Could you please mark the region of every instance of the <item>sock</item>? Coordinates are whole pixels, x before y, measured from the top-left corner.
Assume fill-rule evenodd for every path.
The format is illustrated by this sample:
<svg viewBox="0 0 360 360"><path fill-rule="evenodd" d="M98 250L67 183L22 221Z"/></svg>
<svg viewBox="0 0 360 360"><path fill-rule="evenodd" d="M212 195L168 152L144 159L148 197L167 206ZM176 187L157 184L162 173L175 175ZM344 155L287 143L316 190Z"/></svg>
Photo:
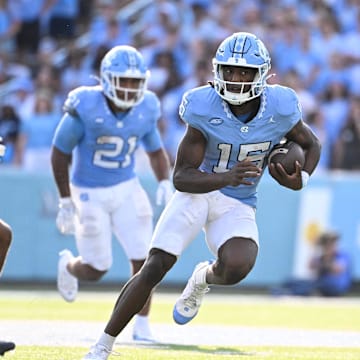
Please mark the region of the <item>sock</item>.
<svg viewBox="0 0 360 360"><path fill-rule="evenodd" d="M106 347L108 350L112 350L114 343L116 339L117 338L103 332L99 339L97 343L101 345Z"/></svg>
<svg viewBox="0 0 360 360"><path fill-rule="evenodd" d="M148 316L141 315L137 314L135 317L135 328L141 327L140 328L148 327L149 321L149 320Z"/></svg>
<svg viewBox="0 0 360 360"><path fill-rule="evenodd" d="M149 324L149 320L148 316L138 315L138 313L135 317L135 321L133 330L136 335L142 338L151 340L153 338L152 335Z"/></svg>
<svg viewBox="0 0 360 360"><path fill-rule="evenodd" d="M200 281L199 285L200 284L207 287L209 285L206 280L207 271L210 265L209 265L205 267L200 270L198 274L198 278Z"/></svg>

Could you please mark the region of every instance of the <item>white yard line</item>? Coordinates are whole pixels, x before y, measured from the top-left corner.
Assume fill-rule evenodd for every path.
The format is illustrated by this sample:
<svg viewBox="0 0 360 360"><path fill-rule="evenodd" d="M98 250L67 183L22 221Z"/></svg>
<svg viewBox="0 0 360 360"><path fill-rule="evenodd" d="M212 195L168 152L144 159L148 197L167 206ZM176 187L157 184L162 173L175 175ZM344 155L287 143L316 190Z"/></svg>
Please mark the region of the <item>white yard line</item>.
<svg viewBox="0 0 360 360"><path fill-rule="evenodd" d="M360 332L288 329L280 328L256 328L237 326L186 325L152 324L153 331L162 346L169 344L189 345L236 346L297 346L312 347L316 346L325 347L360 347ZM13 341L18 345L65 346L89 346L95 342L103 329L104 324L99 322L67 321L11 320L0 320L1 338ZM131 325L118 338L117 345L134 345L131 339Z"/></svg>

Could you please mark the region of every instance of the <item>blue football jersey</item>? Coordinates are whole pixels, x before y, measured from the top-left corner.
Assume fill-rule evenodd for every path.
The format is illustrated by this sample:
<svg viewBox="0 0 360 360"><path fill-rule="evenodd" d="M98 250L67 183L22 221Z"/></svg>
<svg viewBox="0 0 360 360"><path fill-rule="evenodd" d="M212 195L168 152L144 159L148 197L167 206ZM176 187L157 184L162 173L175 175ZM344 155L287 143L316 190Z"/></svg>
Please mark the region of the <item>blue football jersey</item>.
<svg viewBox="0 0 360 360"><path fill-rule="evenodd" d="M302 117L301 110L297 95L292 89L278 85L267 85L261 95L261 102L259 110L255 117L245 124L239 120L231 111L228 105L216 92L212 86L208 85L193 89L184 94L179 110L179 114L184 121L201 132L207 141L204 159L200 167L202 171L209 173L219 173L228 171L237 162L247 158L263 169L267 166L266 160L273 147L280 142ZM230 186L224 187L220 191L226 195L240 200L256 208L257 194L257 188L260 178L257 178L251 186L242 184L236 187Z"/></svg>
<svg viewBox="0 0 360 360"><path fill-rule="evenodd" d="M53 145L63 152L68 154L72 153L73 157L71 169L71 182L77 186L92 187L104 187L111 186L135 177L134 166L134 151L142 144L146 151L156 151L162 147L162 141L157 127L157 123L160 116L160 104L156 95L150 91L146 91L143 101L127 111L114 114L110 109L99 85L89 87L80 87L70 92L64 104L65 113L56 131L53 141Z"/></svg>

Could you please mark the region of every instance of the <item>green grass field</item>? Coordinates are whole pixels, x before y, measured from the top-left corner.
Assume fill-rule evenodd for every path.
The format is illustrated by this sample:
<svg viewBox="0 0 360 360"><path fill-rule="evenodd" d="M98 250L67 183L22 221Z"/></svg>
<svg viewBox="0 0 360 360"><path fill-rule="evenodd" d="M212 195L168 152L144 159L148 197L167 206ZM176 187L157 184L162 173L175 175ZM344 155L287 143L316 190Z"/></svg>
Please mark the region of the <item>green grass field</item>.
<svg viewBox="0 0 360 360"><path fill-rule="evenodd" d="M122 359L184 359L188 360L207 359L260 359L277 360L288 359L335 360L360 359L360 301L356 299L301 299L241 296L239 290L239 296L209 296L205 298L204 303L199 314L192 324L202 325L227 325L232 326L236 325L257 329L276 328L289 329L332 330L359 333L359 346L353 348L316 346L316 338L312 347L296 347L286 346L286 337L283 346L252 346L242 345L239 337L239 346L226 346L211 344L207 346L200 345L162 344L150 346L117 343L114 350L122 356L111 355L109 360ZM70 305L66 303L53 293L34 293L30 291L21 295L0 291L0 337L7 332L3 327L1 321L14 321L47 320L50 328L57 325L56 321L94 321L105 322L108 318L116 298L116 293L98 295L81 293L78 300ZM4 357L13 360L70 360L81 359L88 347L42 346L35 344L31 346L18 344L16 350ZM173 303L176 296L159 294L154 297L151 320L155 324L172 324L171 316Z"/></svg>

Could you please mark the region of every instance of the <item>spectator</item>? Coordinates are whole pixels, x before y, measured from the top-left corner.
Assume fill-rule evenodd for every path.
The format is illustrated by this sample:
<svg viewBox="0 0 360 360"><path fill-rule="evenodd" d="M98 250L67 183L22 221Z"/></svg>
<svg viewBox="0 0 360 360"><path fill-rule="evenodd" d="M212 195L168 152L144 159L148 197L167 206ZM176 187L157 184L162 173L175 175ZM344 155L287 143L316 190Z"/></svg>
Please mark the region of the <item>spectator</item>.
<svg viewBox="0 0 360 360"><path fill-rule="evenodd" d="M126 21L120 20L117 15L118 11L118 6L116 1L112 0L98 0L95 9L95 13L89 25L89 36L90 42L89 44L91 53L94 54L99 46L110 48L115 45L124 44L129 44L133 41Z"/></svg>
<svg viewBox="0 0 360 360"><path fill-rule="evenodd" d="M16 148L15 145L18 140L19 131L20 127L20 119L14 108L8 104L3 104L0 109L0 137L3 141L7 148L7 150L3 158L2 162L7 163L12 163L14 159L14 153Z"/></svg>
<svg viewBox="0 0 360 360"><path fill-rule="evenodd" d="M325 126L325 119L323 113L320 109L314 109L313 111L309 112L306 118L307 119L307 123L317 136L321 142L322 146L320 158L318 165L316 169L316 173L322 172L328 170L331 163L331 159L332 149L330 145L329 135Z"/></svg>
<svg viewBox="0 0 360 360"><path fill-rule="evenodd" d="M352 284L351 261L349 254L346 251L339 248L338 243L340 236L337 232L331 231L325 231L319 235L316 243L318 252L315 256L310 259L309 267L313 274L313 279L308 280L296 279L292 279L288 281L279 289L272 289L273 294L278 295L284 294L306 296L312 295L318 293L323 296L338 296L345 295L350 289Z"/></svg>
<svg viewBox="0 0 360 360"><path fill-rule="evenodd" d="M350 170L360 170L360 97L353 97L351 101L351 105L349 114L344 127L343 127L337 140L334 146L333 159L333 168L337 169Z"/></svg>
<svg viewBox="0 0 360 360"><path fill-rule="evenodd" d="M340 112L349 105L349 96L358 96L360 92L360 49L358 45L360 37L360 15L359 0L325 1L279 1L280 11L269 2L262 0L256 0L250 3L233 0L218 2L211 0L157 0L138 8L127 1L105 0L0 0L0 83L5 84L0 90L0 96L9 89L7 85L14 85L21 78L35 79L37 73L43 80L50 75L50 71L41 71L45 67L55 66L60 72L58 76L51 76L58 88L53 89L57 104L61 104L65 93L78 84L94 85L90 75L97 72L98 66L92 68L92 64L98 64L105 51L115 45L122 44L135 45L140 49L153 75L149 84L162 100L169 94L172 105L180 102L178 90L193 77L198 62L208 58L221 39L240 27L264 37L271 47L273 58L272 68L276 69L277 81L287 80L288 74L294 70L300 78L303 91L299 95L302 101L304 114L311 113L307 107L312 105L311 96L316 97L317 105L324 113L324 118L331 133L327 139L331 151L338 136L338 132L344 124ZM16 108L21 119L33 110L34 98L32 91ZM341 98L327 100L327 92L335 82L344 84L347 93ZM171 53L173 63L171 74L160 64L155 64L159 60L163 61L165 53ZM165 119L162 125L166 137L171 138L172 126L167 124ZM70 43L74 36L79 39ZM38 79L34 87L38 90ZM269 79L269 85L275 80ZM24 85L19 85L27 92Z"/></svg>
<svg viewBox="0 0 360 360"><path fill-rule="evenodd" d="M149 80L148 85L150 90L154 91L160 98L164 95L169 91L181 85L182 81L181 76L177 67L175 56L172 52L167 50L163 50L156 53L153 65L152 72L152 76Z"/></svg>
<svg viewBox="0 0 360 360"><path fill-rule="evenodd" d="M15 109L16 109L21 121L32 112L33 106L33 94L34 86L33 79L27 76L25 77L21 76L21 77L14 79L11 83L9 87L9 93L5 101L10 104Z"/></svg>
<svg viewBox="0 0 360 360"><path fill-rule="evenodd" d="M59 41L68 41L74 39L77 33L77 19L79 15L79 0L52 0L52 4L50 12L49 25L49 33L50 37Z"/></svg>
<svg viewBox="0 0 360 360"><path fill-rule="evenodd" d="M86 61L85 57L87 52L83 49L78 49L74 48L70 49L68 57L67 57L65 66L63 70L60 74L61 80L61 92L65 97L68 92L77 87L81 85L92 85L94 82L90 75L91 73L90 65Z"/></svg>
<svg viewBox="0 0 360 360"><path fill-rule="evenodd" d="M45 19L49 9L52 4L53 0L34 0L30 1L26 0L18 0L15 5L16 7L16 15L20 21L20 28L16 35L16 42L19 58L20 59L25 56L27 61L31 63L34 59L33 57L37 52L42 34L42 21Z"/></svg>
<svg viewBox="0 0 360 360"><path fill-rule="evenodd" d="M21 24L14 11L13 2L11 6L10 1L0 0L0 52L10 53L13 54L15 50L16 46L15 41L15 37L20 28Z"/></svg>
<svg viewBox="0 0 360 360"><path fill-rule="evenodd" d="M41 91L36 96L34 113L23 121L18 143L18 157L16 160L17 164L21 165L23 169L27 171L46 172L50 172L50 155L52 140L57 125L62 115L55 110L54 111L53 98L49 92Z"/></svg>
<svg viewBox="0 0 360 360"><path fill-rule="evenodd" d="M341 129L344 125L349 111L349 98L348 89L346 85L343 81L337 79L333 79L329 81L327 86L323 93L322 102L320 108L323 113L325 121L325 127L327 131L329 144L332 147L336 140L339 136Z"/></svg>

